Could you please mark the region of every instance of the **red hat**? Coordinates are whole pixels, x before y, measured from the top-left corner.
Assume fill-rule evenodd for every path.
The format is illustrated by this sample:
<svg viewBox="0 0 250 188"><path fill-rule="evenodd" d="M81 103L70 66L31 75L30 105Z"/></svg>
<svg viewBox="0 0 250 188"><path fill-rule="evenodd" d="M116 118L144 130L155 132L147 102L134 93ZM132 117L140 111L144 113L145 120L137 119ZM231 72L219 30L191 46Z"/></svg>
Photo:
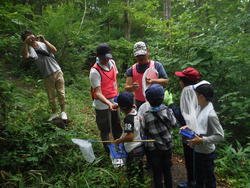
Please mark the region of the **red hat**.
<svg viewBox="0 0 250 188"><path fill-rule="evenodd" d="M192 81L194 81L194 82L199 80L201 77L201 75L198 70L195 69L191 67L189 67L185 69L181 72L175 72L175 75L178 77L185 77Z"/></svg>

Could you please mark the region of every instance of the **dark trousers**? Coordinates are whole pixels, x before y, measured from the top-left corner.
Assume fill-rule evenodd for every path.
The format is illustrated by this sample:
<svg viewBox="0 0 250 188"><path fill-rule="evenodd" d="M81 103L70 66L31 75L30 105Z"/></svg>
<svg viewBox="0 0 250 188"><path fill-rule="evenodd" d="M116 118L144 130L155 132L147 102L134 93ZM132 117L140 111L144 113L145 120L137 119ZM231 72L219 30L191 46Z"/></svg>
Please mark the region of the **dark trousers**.
<svg viewBox="0 0 250 188"><path fill-rule="evenodd" d="M196 188L216 188L216 179L214 173L214 160L216 156L215 152L208 154L199 153L195 152L195 165L196 183Z"/></svg>
<svg viewBox="0 0 250 188"><path fill-rule="evenodd" d="M190 185L195 181L194 170L194 152L193 148L189 147L186 143L183 143L183 148L185 161L185 165L187 173L187 178L189 186Z"/></svg>
<svg viewBox="0 0 250 188"><path fill-rule="evenodd" d="M159 150L158 149L151 151L147 151L146 153L153 172L154 187L157 188L163 188L165 184L165 188L171 188L173 187L172 182L172 177L171 168L172 164L171 160L172 156L172 150ZM163 177L164 179L164 184L163 181Z"/></svg>
<svg viewBox="0 0 250 188"><path fill-rule="evenodd" d="M112 112L108 109L105 110L95 110L96 112L96 121L99 131L100 129L100 134L101 140L105 141L106 140L110 140L109 135L111 132L112 131L113 137L115 139L121 138L120 137L122 133L122 130L120 122L120 118L119 111L112 111ZM109 153L108 143L103 143L105 151L108 153ZM111 127L112 130L111 131L110 128Z"/></svg>
<svg viewBox="0 0 250 188"><path fill-rule="evenodd" d="M128 153L128 156L126 161L127 171L127 175L129 183L129 187L132 188L139 188L143 187L144 183L143 161L144 151L143 153L143 148L142 146L138 148L133 150L132 152Z"/></svg>

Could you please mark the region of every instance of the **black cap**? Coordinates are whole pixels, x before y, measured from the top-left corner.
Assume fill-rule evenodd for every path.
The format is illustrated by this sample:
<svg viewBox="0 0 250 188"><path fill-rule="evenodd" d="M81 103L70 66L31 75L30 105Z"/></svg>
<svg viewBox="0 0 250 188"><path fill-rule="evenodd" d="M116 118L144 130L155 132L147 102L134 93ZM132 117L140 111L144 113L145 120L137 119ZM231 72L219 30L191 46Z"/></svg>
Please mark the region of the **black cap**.
<svg viewBox="0 0 250 188"><path fill-rule="evenodd" d="M100 43L96 49L97 56L100 58L106 58L111 59L112 57L112 53L111 49L108 44L104 43L101 44Z"/></svg>
<svg viewBox="0 0 250 188"><path fill-rule="evenodd" d="M208 101L212 101L214 95L213 88L211 84L203 84L201 85L196 88L195 89L196 92L203 95Z"/></svg>

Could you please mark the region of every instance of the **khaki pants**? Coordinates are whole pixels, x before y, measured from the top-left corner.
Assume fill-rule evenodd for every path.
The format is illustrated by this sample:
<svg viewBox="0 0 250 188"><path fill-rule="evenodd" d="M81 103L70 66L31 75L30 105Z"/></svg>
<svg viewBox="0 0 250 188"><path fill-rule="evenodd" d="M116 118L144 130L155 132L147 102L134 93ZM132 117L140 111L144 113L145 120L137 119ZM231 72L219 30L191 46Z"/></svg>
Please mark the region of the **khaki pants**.
<svg viewBox="0 0 250 188"><path fill-rule="evenodd" d="M65 99L65 91L63 73L60 71L58 71L51 74L51 75L45 78L44 79L45 87L48 97L48 99L52 109L52 112L55 113L56 111L56 92L57 94L58 100L61 107L61 110L64 111Z"/></svg>

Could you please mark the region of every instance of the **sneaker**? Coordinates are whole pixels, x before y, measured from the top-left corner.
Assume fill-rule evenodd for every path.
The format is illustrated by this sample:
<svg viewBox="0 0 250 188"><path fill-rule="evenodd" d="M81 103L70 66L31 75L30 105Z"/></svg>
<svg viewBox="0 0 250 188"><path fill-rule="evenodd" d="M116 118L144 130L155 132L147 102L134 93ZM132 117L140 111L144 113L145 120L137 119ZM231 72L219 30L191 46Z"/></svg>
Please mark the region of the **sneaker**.
<svg viewBox="0 0 250 188"><path fill-rule="evenodd" d="M54 114L50 115L52 116L46 121L51 121L59 116L58 115L57 113Z"/></svg>
<svg viewBox="0 0 250 188"><path fill-rule="evenodd" d="M189 186L188 187L188 182L182 182L178 184L177 187L180 188L188 188Z"/></svg>
<svg viewBox="0 0 250 188"><path fill-rule="evenodd" d="M65 112L61 112L61 119L63 120L67 120L67 114Z"/></svg>

